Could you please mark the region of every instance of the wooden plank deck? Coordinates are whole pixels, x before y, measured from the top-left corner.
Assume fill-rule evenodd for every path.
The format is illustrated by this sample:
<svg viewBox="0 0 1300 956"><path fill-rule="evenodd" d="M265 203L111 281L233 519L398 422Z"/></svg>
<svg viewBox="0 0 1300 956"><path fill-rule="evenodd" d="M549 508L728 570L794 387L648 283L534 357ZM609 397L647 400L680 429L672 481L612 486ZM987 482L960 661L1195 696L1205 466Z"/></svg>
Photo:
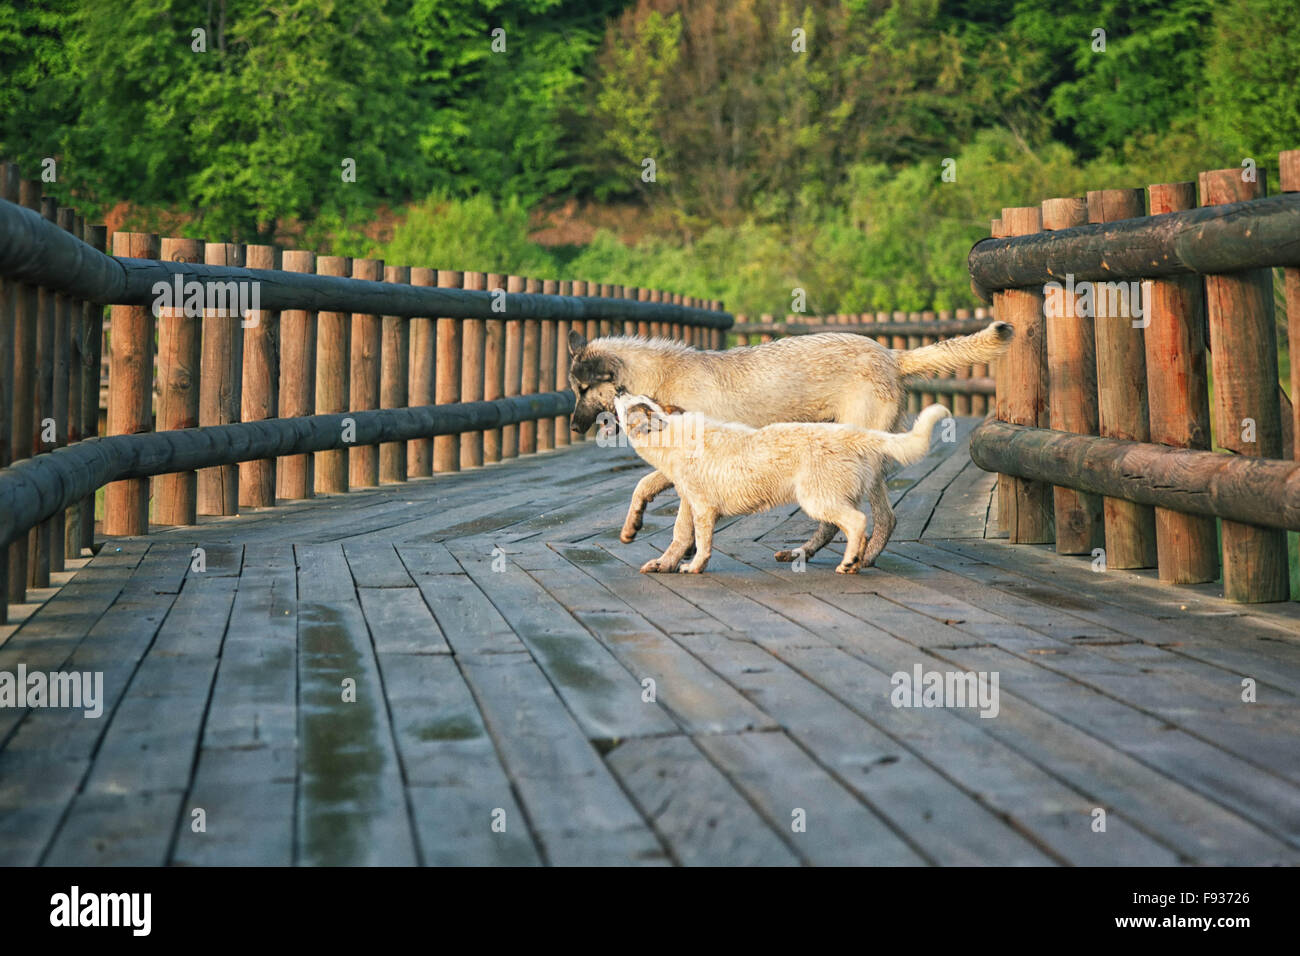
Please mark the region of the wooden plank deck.
<svg viewBox="0 0 1300 956"><path fill-rule="evenodd" d="M581 445L475 471L279 507L134 539L114 539L0 630L0 670L102 671L104 716L59 709L0 709L0 864L499 864L1038 865L1260 864L1300 862L1300 615L1295 604L1248 607L1224 604L1211 586L1164 588L1150 572L1092 571L1091 561L997 540L993 478L969 463L970 420L961 421L956 438L889 481L899 529L876 568L853 577L833 574L838 554L819 555L801 572L770 557L805 538L811 523L793 508L720 522L710 571L701 577L639 575L637 567L670 537L675 497L652 504L640 540L623 546L616 533L642 464L628 451ZM966 707L898 708L891 703L891 674L923 671L997 673L997 716ZM206 570L192 569L193 548L204 548ZM1243 702L1244 679L1254 681L1256 702Z"/></svg>

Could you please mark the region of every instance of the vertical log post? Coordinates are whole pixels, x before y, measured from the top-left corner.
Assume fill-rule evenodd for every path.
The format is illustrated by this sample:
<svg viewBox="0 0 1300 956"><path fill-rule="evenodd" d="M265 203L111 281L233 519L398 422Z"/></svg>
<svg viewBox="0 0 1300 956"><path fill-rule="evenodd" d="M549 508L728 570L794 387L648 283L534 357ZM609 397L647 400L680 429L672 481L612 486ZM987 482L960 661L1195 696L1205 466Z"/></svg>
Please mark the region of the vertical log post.
<svg viewBox="0 0 1300 956"><path fill-rule="evenodd" d="M1271 269L1258 269L1205 277L1206 297L1214 389L1214 425L1217 445L1239 455L1277 459L1283 457L1282 423L1278 398L1278 366ZM1225 599L1248 604L1287 600L1290 594L1286 531L1264 528L1221 520L1222 572ZM1201 204L1211 206L1265 197L1265 170L1259 169L1255 182L1244 182L1240 167L1200 173Z"/></svg>
<svg viewBox="0 0 1300 956"><path fill-rule="evenodd" d="M352 313L351 322L349 393L349 410L367 410L380 408L381 366L383 338L382 318L377 314ZM357 445L348 449L349 487L373 487L379 484L379 447L374 445ZM352 278L372 281L382 281L384 270L383 260L359 258L352 261Z"/></svg>
<svg viewBox="0 0 1300 956"><path fill-rule="evenodd" d="M436 323L431 317L410 318L409 402L412 407L432 406L436 401ZM431 477L433 473L433 438L417 438L407 442L408 477ZM412 286L428 287L437 285L437 270L424 267L413 267L409 273Z"/></svg>
<svg viewBox="0 0 1300 956"><path fill-rule="evenodd" d="M315 387L317 340L317 313L301 310L284 310L280 315L281 335L279 389L278 406L282 417L301 417L316 414ZM314 494L314 456L309 453L281 457L277 464L277 493L279 498L291 500L311 498ZM316 257L311 251L291 250L283 252L282 267L286 272L315 273Z"/></svg>
<svg viewBox="0 0 1300 956"><path fill-rule="evenodd" d="M648 320L640 319L637 323L637 335L642 338L649 338L651 334L651 324ZM637 288L636 293L637 301L644 302L650 302L652 291L647 288Z"/></svg>
<svg viewBox="0 0 1300 956"><path fill-rule="evenodd" d="M953 394L952 399L953 404L952 409L955 416L968 416L972 414L972 395ZM972 310L963 308L950 312L940 311L939 316L941 321L953 318L959 320L970 319ZM973 368L959 368L954 375L958 379L970 379L973 375Z"/></svg>
<svg viewBox="0 0 1300 956"><path fill-rule="evenodd" d="M399 316L384 316L382 320L381 379L381 408L403 408L408 406L410 329L407 318ZM407 478L407 443L399 441L383 443L380 447L380 483L404 483ZM408 266L386 266L384 278L385 282L409 284L411 271Z"/></svg>
<svg viewBox="0 0 1300 956"><path fill-rule="evenodd" d="M83 365L82 404L85 437L97 437L100 433L101 375L104 341L104 305L87 301L83 306L83 325L86 336ZM94 548L96 495L92 494L83 500L81 512L81 544L83 548ZM99 252L105 252L107 248L107 228L101 224L85 227L84 241Z"/></svg>
<svg viewBox="0 0 1300 956"><path fill-rule="evenodd" d="M570 323L566 320L559 320L556 325L555 360L555 374L553 382L555 390L560 391L568 388L568 377L569 359L567 342ZM571 443L569 419L567 415L559 415L554 420L555 447L564 447ZM572 281L563 279L559 284L559 295L572 296Z"/></svg>
<svg viewBox="0 0 1300 956"><path fill-rule="evenodd" d="M929 391L919 393L919 403L922 408L935 403L939 400L935 392ZM935 323L937 314L932 310L925 310L920 313L920 318L923 323ZM919 344L923 346L935 344L938 340L935 335L922 335Z"/></svg>
<svg viewBox="0 0 1300 956"><path fill-rule="evenodd" d="M316 414L344 413L350 409L350 393L351 316L347 313L332 311L319 311L318 316L316 382ZM349 489L349 448L327 450L315 453L315 490L317 494L346 493ZM320 256L317 263L317 272L321 275L347 277L351 269L350 258L342 256Z"/></svg>
<svg viewBox="0 0 1300 956"><path fill-rule="evenodd" d="M1290 394L1293 418L1292 432L1294 457L1300 461L1300 266L1284 269L1284 292L1287 309L1288 331L1288 352L1290 359ZM1282 192L1300 192L1300 150L1291 150L1279 153L1280 188Z"/></svg>
<svg viewBox="0 0 1300 956"><path fill-rule="evenodd" d="M462 337L461 320L439 317L436 324L436 369L435 402L439 404L452 404L461 402L461 381ZM460 471L460 435L441 435L434 438L433 453L433 466L435 474ZM457 289L463 286L462 272L454 270L438 270L437 279L439 288Z"/></svg>
<svg viewBox="0 0 1300 956"><path fill-rule="evenodd" d="M60 292L55 298L55 322L54 326L52 416L55 426L56 447L65 447L74 439L74 406L71 401L71 391L73 352L74 300L69 296ZM69 528L76 536L78 516L75 505L51 517L51 567L53 571L65 570L65 556L77 557L78 549L75 543L68 549ZM74 230L75 213L70 207L57 207L56 218L59 228L71 234Z"/></svg>
<svg viewBox="0 0 1300 956"><path fill-rule="evenodd" d="M484 399L490 401L504 397L504 382L506 323L503 319L492 318L485 322L484 369ZM484 430L484 464L497 463L502 460L503 442L503 430L499 427ZM495 315L499 304L503 309L506 305L506 276L490 272L487 277L487 287L493 296L493 309Z"/></svg>
<svg viewBox="0 0 1300 956"><path fill-rule="evenodd" d="M1049 419L1051 428L1082 435L1097 435L1099 426L1094 320L1077 307L1077 299L1070 286L1046 302L1046 346L1049 381ZM1053 491L1056 549L1059 554L1088 554L1105 544L1102 499L1098 496L1064 487L1055 487ZM1042 204L1043 229L1050 231L1085 225L1088 218L1087 203L1082 197L1046 199Z"/></svg>
<svg viewBox="0 0 1300 956"><path fill-rule="evenodd" d="M537 393L540 373L540 324L538 319L528 319L523 322L523 332L521 360L521 382L520 395L533 395ZM527 420L519 423L519 451L520 455L533 454L537 451L537 421ZM535 294L541 291L541 281L529 277L525 282L524 291L530 294Z"/></svg>
<svg viewBox="0 0 1300 956"><path fill-rule="evenodd" d="M461 368L461 402L481 401L484 397L484 377L485 323L483 319L463 319L461 323L462 343ZM484 462L484 434L481 430L460 434L460 468L481 467ZM484 290L486 286L486 274L479 272L464 272L462 286L466 290Z"/></svg>
<svg viewBox="0 0 1300 956"><path fill-rule="evenodd" d="M971 403L972 414L981 417L987 416L991 404L989 396L983 395L973 395ZM996 382L995 370L987 363L980 363L973 367L972 374L975 378L988 377L994 377ZM978 319L989 319L989 310L984 307L977 307L974 311L974 317Z"/></svg>
<svg viewBox="0 0 1300 956"><path fill-rule="evenodd" d="M13 419L15 408L14 384L16 375L15 342L20 287L17 283L0 277L0 468L8 466L14 459L13 436ZM9 578L10 547L0 547L0 624L8 623L8 606L12 597ZM20 172L16 164L0 163L0 198L16 203L19 198ZM25 577L22 583L23 594L18 597L19 602L25 595Z"/></svg>
<svg viewBox="0 0 1300 956"><path fill-rule="evenodd" d="M556 349L557 335L557 321L551 317L541 321L539 331L539 359L537 392L551 392L556 373L557 353ZM536 444L538 452L556 448L554 418L544 418L536 423ZM543 280L540 292L550 295L558 295L559 283L554 280Z"/></svg>
<svg viewBox="0 0 1300 956"><path fill-rule="evenodd" d="M152 391L154 340L154 320L149 306L113 306L111 310L110 365L106 435L145 434L153 429ZM103 531L108 536L146 535L149 524L149 478L140 478L111 483L105 487ZM113 255L121 257L156 259L159 253L158 237L151 234L118 232L113 234Z"/></svg>
<svg viewBox="0 0 1300 956"><path fill-rule="evenodd" d="M32 454L49 453L58 446L58 429L54 414L55 327L58 319L58 294L51 288L39 287L38 292L38 313L36 347L36 374L37 378L34 417L35 440ZM29 585L38 588L49 587L51 570L62 570L52 562L55 537L61 538L56 525L62 515L46 519L29 532ZM52 197L40 197L41 184L33 182L30 187L42 217L54 224L57 220L57 204Z"/></svg>
<svg viewBox="0 0 1300 956"><path fill-rule="evenodd" d="M243 317L243 352L240 419L246 422L278 418L279 364L279 316L277 312L250 308ZM239 470L239 505L260 508L274 507L276 492L276 462L273 458L241 463ZM245 257L249 269L278 271L281 267L280 251L274 246L261 244L247 246Z"/></svg>
<svg viewBox="0 0 1300 956"><path fill-rule="evenodd" d="M1128 283L1100 283L1093 283L1099 426L1101 436L1144 442L1150 439L1144 336L1141 326L1134 328L1136 313L1127 295ZM1107 497L1104 501L1106 564L1109 568L1145 568L1157 565L1155 522L1153 507ZM1089 223L1101 223L1143 216L1145 209L1145 195L1142 189L1119 189L1087 192Z"/></svg>
<svg viewBox="0 0 1300 956"><path fill-rule="evenodd" d="M84 384L84 368L86 340L84 300L74 298L70 301L68 358L69 364L67 401L68 405L68 426L67 440L70 445L81 441L86 435L82 391ZM64 543L65 556L71 558L80 557L83 513L86 503L84 499L73 504L66 513ZM73 213L69 231L80 240L84 233L84 217ZM0 565L4 564L4 552L0 549ZM4 570L0 567L0 581L4 580ZM7 368L0 357L0 369ZM7 443L0 437L0 448ZM0 340L5 335L0 331Z"/></svg>
<svg viewBox="0 0 1300 956"><path fill-rule="evenodd" d="M223 425L239 421L242 384L242 322L236 302L204 301L200 386L200 427ZM238 513L238 464L199 469L197 485L198 513L202 515L234 515ZM232 243L207 243L204 252L206 265L244 267L244 246Z"/></svg>
<svg viewBox="0 0 1300 956"><path fill-rule="evenodd" d="M201 345L203 322L201 314L186 315L184 296L177 302L174 298L169 307L160 308L158 318L158 407L156 428L160 431L198 427L201 366ZM156 524L174 526L195 524L197 513L197 471L158 475L153 480L155 501L154 518ZM199 263L204 261L204 242L200 240L166 237L160 241L160 258L169 262Z"/></svg>
<svg viewBox="0 0 1300 956"><path fill-rule="evenodd" d="M521 394L523 365L523 323L513 316L517 313L510 308L510 295L524 292L526 282L522 276L507 276L506 285L507 318L505 332L504 397L512 397ZM503 460L516 458L520 453L520 431L518 423L502 426L502 443L501 456Z"/></svg>
<svg viewBox="0 0 1300 956"><path fill-rule="evenodd" d="M1204 280L1197 275L1150 280L1143 284L1146 325L1144 339L1151 442L1206 451L1211 448L1205 332ZM1214 581L1219 577L1218 535L1216 518L1158 507L1154 508L1159 578L1169 584L1190 584ZM1149 186L1151 216L1196 208L1196 184L1190 181Z"/></svg>
<svg viewBox="0 0 1300 956"><path fill-rule="evenodd" d="M1002 375L1006 381L1006 421L1041 428L1049 427L1048 374L1043 309L1044 301L1041 290L1006 290L1002 296L1002 312L998 317L1013 324L1016 332L1010 347L1003 357ZM1048 543L1054 540L1052 485L1016 478L1009 482L1007 529L1010 543ZM1008 236L1028 235L1041 231L1042 215L1039 207L1003 208L1001 221Z"/></svg>

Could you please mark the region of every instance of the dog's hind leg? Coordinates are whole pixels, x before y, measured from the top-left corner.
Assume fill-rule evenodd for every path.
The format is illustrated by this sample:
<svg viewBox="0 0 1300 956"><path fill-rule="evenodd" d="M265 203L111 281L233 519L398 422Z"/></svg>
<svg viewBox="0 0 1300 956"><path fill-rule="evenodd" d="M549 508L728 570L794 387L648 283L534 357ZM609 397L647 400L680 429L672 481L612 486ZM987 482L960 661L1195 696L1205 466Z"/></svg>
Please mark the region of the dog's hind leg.
<svg viewBox="0 0 1300 956"><path fill-rule="evenodd" d="M804 560L809 560L832 540L838 529L836 523L823 521L819 523L817 529L807 541L796 549L778 551L775 555L775 559L779 562L791 562L802 553Z"/></svg>
<svg viewBox="0 0 1300 956"><path fill-rule="evenodd" d="M694 531L695 527L693 510L686 498L682 496L674 526L673 540L660 558L649 560L639 569L643 573L673 572L677 569L685 553L694 541Z"/></svg>
<svg viewBox="0 0 1300 956"><path fill-rule="evenodd" d="M642 526L643 516L647 506L654 498L672 485L667 476L658 471L654 471L640 480L635 488L631 504L623 527L620 533L620 540L625 543L631 543Z"/></svg>
<svg viewBox="0 0 1300 956"><path fill-rule="evenodd" d="M872 512L873 526L871 534L862 556L861 565L865 567L872 566L888 542L896 526L896 519L889 502L883 478L878 476L875 480L868 484L867 493Z"/></svg>

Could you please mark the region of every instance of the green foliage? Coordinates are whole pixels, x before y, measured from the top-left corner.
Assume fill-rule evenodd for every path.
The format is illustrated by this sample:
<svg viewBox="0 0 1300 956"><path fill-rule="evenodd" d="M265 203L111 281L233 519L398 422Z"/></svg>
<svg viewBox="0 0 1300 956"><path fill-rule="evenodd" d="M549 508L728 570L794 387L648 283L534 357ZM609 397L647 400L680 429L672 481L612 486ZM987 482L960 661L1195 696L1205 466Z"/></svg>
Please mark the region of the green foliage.
<svg viewBox="0 0 1300 956"><path fill-rule="evenodd" d="M528 239L528 214L516 198L497 205L483 194L466 200L453 199L446 196L434 196L410 209L406 218L397 228L392 239L380 251L389 263L459 270L537 276L550 275L555 267L555 260L547 251Z"/></svg>
<svg viewBox="0 0 1300 956"><path fill-rule="evenodd" d="M1210 100L1208 126L1224 146L1236 152L1235 166L1243 156L1255 157L1261 166L1270 166L1277 151L1300 148L1300 89L1296 86L1300 73L1300 23L1295 6L1271 0L1231 0L1216 6L1211 42L1206 55L1206 86Z"/></svg>

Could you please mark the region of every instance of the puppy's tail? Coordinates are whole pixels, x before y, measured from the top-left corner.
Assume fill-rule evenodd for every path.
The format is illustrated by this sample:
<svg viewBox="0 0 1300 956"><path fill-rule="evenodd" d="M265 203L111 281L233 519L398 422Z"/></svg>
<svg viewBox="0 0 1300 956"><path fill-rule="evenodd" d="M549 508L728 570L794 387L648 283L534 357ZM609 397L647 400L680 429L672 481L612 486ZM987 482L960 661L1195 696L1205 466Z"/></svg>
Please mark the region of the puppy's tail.
<svg viewBox="0 0 1300 956"><path fill-rule="evenodd" d="M1014 328L1007 322L995 321L980 332L943 341L911 350L895 350L901 375L905 377L914 376L929 376L955 372L960 369L993 361L1008 348L1014 333Z"/></svg>
<svg viewBox="0 0 1300 956"><path fill-rule="evenodd" d="M932 404L922 410L910 431L898 434L879 432L878 435L884 436L884 454L901 465L909 465L923 458L929 451L932 431L936 423L950 416L950 410L941 404Z"/></svg>

